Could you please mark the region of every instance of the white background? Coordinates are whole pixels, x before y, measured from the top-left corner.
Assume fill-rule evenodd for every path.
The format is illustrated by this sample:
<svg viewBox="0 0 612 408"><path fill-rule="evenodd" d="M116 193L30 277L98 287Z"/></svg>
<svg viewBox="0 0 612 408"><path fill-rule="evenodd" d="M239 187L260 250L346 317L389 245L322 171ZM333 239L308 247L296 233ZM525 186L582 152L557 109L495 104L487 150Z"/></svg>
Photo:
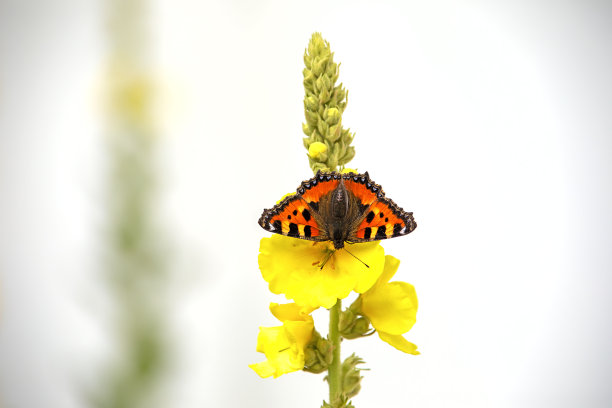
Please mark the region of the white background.
<svg viewBox="0 0 612 408"><path fill-rule="evenodd" d="M412 235L383 243L386 251L403 261L395 278L415 284L420 302L418 322L406 338L418 345L422 356L403 355L375 337L344 344L343 355L355 351L368 362L362 391L354 401L356 407L606 407L612 403L611 315L612 143L612 7L605 2L453 1L411 2L157 1L150 6L154 69L165 90L165 115L161 116L159 218L173 249L171 259L177 282L169 312L178 362L165 391L167 407L319 407L328 390L321 376L297 373L263 381L246 366L264 357L254 351L258 326L277 324L267 310L268 302L283 300L269 293L257 267L258 240L268 234L255 223L262 211L311 175L301 140L303 51L313 31L321 31L341 64L340 79L349 90L349 103L342 122L356 132L356 156L350 166L369 173L396 203L415 214L419 227ZM82 407L82 382L96 381L98 367L110 348L104 321L104 284L98 281L104 213L104 145L98 95L105 62L103 6L94 1L17 2L0 2L0 275L2 311L0 319L0 403L5 408ZM324 313L316 314L318 328L325 333Z"/></svg>

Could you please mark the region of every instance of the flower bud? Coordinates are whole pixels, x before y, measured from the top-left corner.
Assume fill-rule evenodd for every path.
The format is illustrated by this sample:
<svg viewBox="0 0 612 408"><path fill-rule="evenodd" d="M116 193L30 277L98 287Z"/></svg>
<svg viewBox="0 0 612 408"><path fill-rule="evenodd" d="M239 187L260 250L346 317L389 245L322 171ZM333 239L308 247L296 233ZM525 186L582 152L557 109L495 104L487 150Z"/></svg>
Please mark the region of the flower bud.
<svg viewBox="0 0 612 408"><path fill-rule="evenodd" d="M338 64L334 63L327 65L327 67L325 73L326 75L330 77L334 77L337 73L338 69ZM335 78L334 81L335 83Z"/></svg>
<svg viewBox="0 0 612 408"><path fill-rule="evenodd" d="M362 359L354 354L353 354L345 360L342 364L342 372L343 390L344 396L348 399L354 397L359 391L361 387L360 383L363 377L359 374L362 369L357 368L357 365L365 363Z"/></svg>
<svg viewBox="0 0 612 408"><path fill-rule="evenodd" d="M305 97L304 103L305 107L311 111L315 111L315 113L318 109L318 102L317 98L311 95L306 98Z"/></svg>
<svg viewBox="0 0 612 408"><path fill-rule="evenodd" d="M331 142L335 142L339 139L340 139L342 128L341 124L337 124L332 126L329 128L329 136L328 134L327 140Z"/></svg>
<svg viewBox="0 0 612 408"><path fill-rule="evenodd" d="M316 127L319 121L319 117L317 113L307 110L305 110L305 114L306 120L309 126Z"/></svg>
<svg viewBox="0 0 612 408"><path fill-rule="evenodd" d="M327 109L324 113L324 118L326 122L330 125L335 125L339 123L341 119L341 115L338 109L334 107Z"/></svg>
<svg viewBox="0 0 612 408"><path fill-rule="evenodd" d="M319 97L319 101L321 105L326 105L329 100L331 95L329 91L325 88L321 90Z"/></svg>
<svg viewBox="0 0 612 408"><path fill-rule="evenodd" d="M317 91L319 91L325 87L325 83L323 81L322 77L318 77L314 83L316 92Z"/></svg>
<svg viewBox="0 0 612 408"><path fill-rule="evenodd" d="M322 120L318 120L316 124L318 130L321 135L327 136L329 126ZM318 119L318 114L317 117Z"/></svg>
<svg viewBox="0 0 612 408"><path fill-rule="evenodd" d="M333 85L331 80L332 79L325 75L324 74L321 78L323 82L323 86L324 88L329 90L330 92L333 88Z"/></svg>
<svg viewBox="0 0 612 408"><path fill-rule="evenodd" d="M316 76L320 76L325 70L327 64L329 60L329 57L325 57L320 59L316 58L314 63L313 70L313 71Z"/></svg>
<svg viewBox="0 0 612 408"><path fill-rule="evenodd" d="M305 361L304 370L313 373L319 373L326 371L333 358L332 347L331 343L326 339L322 338L319 333L315 331L311 340L305 349Z"/></svg>
<svg viewBox="0 0 612 408"><path fill-rule="evenodd" d="M320 158L323 154L325 154L327 150L327 146L323 143L319 142L312 142L308 148L308 153L311 158L316 159Z"/></svg>

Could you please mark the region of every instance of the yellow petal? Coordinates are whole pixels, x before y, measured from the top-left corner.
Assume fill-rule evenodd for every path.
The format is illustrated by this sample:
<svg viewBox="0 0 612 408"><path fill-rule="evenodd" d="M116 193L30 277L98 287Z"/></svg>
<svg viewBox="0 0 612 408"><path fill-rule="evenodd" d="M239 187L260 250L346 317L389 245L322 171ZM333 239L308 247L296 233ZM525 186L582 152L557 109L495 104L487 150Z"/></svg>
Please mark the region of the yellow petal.
<svg viewBox="0 0 612 408"><path fill-rule="evenodd" d="M287 197L292 196L296 194L295 192L291 192L293 193L288 193L282 196L276 203L277 204L278 204L282 201Z"/></svg>
<svg viewBox="0 0 612 408"><path fill-rule="evenodd" d="M314 328L314 324L311 318L311 321L307 322L288 321L284 323L284 326L288 337L292 345L294 345L303 353L304 347L310 342Z"/></svg>
<svg viewBox="0 0 612 408"><path fill-rule="evenodd" d="M418 303L415 290L413 286L405 282L391 282L380 286L376 286L369 291L362 295L362 311L370 320L372 324L377 330L397 335L405 333L410 330L416 321L416 315L418 307Z"/></svg>
<svg viewBox="0 0 612 408"><path fill-rule="evenodd" d="M384 264L384 251L378 241L370 243L347 245L350 251L369 266L369 268L343 250L335 251L322 270L320 265L330 253L328 243L315 242L277 235L267 238L263 238L260 245L259 264L263 278L269 283L269 288L273 293L282 294L299 305L314 309L320 307L331 308L339 298L345 298L354 290L361 293L369 289L376 281L382 272Z"/></svg>
<svg viewBox="0 0 612 408"><path fill-rule="evenodd" d="M351 271L354 279L351 289L359 293L363 293L372 287L379 278L383 270L385 263L384 249L377 240L372 242L346 245L346 249L355 256L353 256L344 250L337 251L334 256L335 260L335 265L338 269Z"/></svg>
<svg viewBox="0 0 612 408"><path fill-rule="evenodd" d="M355 169L349 168L345 168L340 172L344 174L351 173L359 174L359 172Z"/></svg>
<svg viewBox="0 0 612 408"><path fill-rule="evenodd" d="M276 373L276 369L267 361L263 361L263 362L252 364L248 366L253 369L260 377L265 378L269 377L275 374ZM274 378L278 377L276 374Z"/></svg>
<svg viewBox="0 0 612 408"><path fill-rule="evenodd" d="M285 335L283 326L277 326L275 327L260 327L260 331L258 335L257 342L256 351L264 353L278 345L281 349L290 346L289 341ZM274 347L269 346L274 345Z"/></svg>
<svg viewBox="0 0 612 408"><path fill-rule="evenodd" d="M265 354L267 361L250 365L251 368L259 375L264 378L271 376L276 377L288 373L304 369L304 349L312 337L314 326L313 321L285 321L283 326L271 327L260 327L260 330L257 341L257 351Z"/></svg>
<svg viewBox="0 0 612 408"><path fill-rule="evenodd" d="M310 315L314 309L298 305L294 303L284 304L270 303L270 311L276 318L282 322L288 321L312 321L312 317Z"/></svg>
<svg viewBox="0 0 612 408"><path fill-rule="evenodd" d="M396 258L390 255L385 255L385 263L383 272L377 282L377 284L383 284L389 282L396 272L398 268L400 263L399 259Z"/></svg>
<svg viewBox="0 0 612 408"><path fill-rule="evenodd" d="M421 353L417 349L416 345L412 343L407 341L403 336L399 335L393 335L383 332L378 331L378 334L381 339L397 349L406 353L414 355L418 355Z"/></svg>

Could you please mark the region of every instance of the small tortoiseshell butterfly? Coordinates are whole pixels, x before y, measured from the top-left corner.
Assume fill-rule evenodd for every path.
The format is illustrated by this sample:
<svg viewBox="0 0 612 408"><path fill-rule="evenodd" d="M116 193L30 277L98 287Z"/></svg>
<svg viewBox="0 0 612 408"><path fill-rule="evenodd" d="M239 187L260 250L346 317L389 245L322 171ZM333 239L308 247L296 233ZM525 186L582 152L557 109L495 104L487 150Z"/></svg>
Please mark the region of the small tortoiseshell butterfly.
<svg viewBox="0 0 612 408"><path fill-rule="evenodd" d="M292 237L316 241L332 241L336 250L342 248L345 242L351 243L375 241L410 234L417 226L412 212L406 212L385 196L380 186L371 181L367 172L363 174L347 173L343 174L335 172L323 173L319 171L315 177L301 183L296 194L288 196L271 209L265 209L259 221L259 225L268 231Z"/></svg>

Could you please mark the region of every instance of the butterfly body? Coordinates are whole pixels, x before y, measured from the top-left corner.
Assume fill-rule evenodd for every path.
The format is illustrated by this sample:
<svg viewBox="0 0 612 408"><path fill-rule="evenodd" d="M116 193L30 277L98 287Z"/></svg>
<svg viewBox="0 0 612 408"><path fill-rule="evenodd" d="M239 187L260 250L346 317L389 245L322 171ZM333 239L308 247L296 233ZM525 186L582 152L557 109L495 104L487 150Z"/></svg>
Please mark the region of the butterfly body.
<svg viewBox="0 0 612 408"><path fill-rule="evenodd" d="M259 222L260 226L268 231L292 237L316 241L331 241L336 249L343 248L345 243L366 242L405 235L413 231L417 225L411 212L406 212L385 196L380 186L370 180L368 173L361 174L351 173L342 174L335 172L326 173L318 172L316 176L302 183L296 193L285 198L271 209L264 210Z"/></svg>

